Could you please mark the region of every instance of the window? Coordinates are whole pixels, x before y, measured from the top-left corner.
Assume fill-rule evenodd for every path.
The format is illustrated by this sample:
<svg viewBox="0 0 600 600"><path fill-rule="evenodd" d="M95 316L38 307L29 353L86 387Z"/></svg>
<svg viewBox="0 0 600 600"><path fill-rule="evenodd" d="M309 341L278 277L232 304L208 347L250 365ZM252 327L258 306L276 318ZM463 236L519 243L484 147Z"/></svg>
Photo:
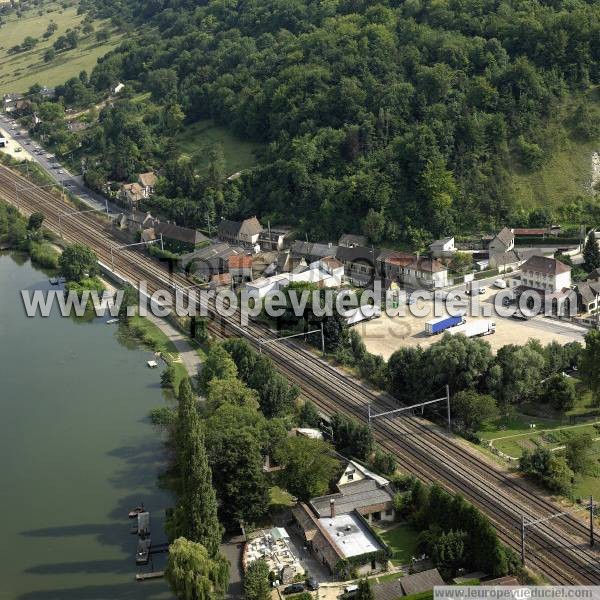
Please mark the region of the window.
<svg viewBox="0 0 600 600"><path fill-rule="evenodd" d="M353 481L354 477L354 473L352 472L347 474L347 480L349 481Z"/></svg>

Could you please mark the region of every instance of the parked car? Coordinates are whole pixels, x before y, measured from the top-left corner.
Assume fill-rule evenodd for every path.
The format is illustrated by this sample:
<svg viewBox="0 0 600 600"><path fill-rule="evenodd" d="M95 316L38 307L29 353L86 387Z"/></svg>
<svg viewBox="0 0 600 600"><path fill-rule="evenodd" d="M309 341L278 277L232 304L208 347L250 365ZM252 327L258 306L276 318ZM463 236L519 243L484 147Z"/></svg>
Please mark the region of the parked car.
<svg viewBox="0 0 600 600"><path fill-rule="evenodd" d="M494 281L494 286L497 288L501 289L505 289L507 286L507 284L505 280L501 279L498 279Z"/></svg>
<svg viewBox="0 0 600 600"><path fill-rule="evenodd" d="M469 288L465 291L467 295L471 295L476 293L480 295L484 294L486 292L486 288L484 287L477 287L475 288Z"/></svg>
<svg viewBox="0 0 600 600"><path fill-rule="evenodd" d="M306 582L306 584L309 590L313 591L318 590L320 586L318 581L313 577L309 577Z"/></svg>
<svg viewBox="0 0 600 600"><path fill-rule="evenodd" d="M283 594L286 595L298 593L304 592L305 588L304 584L299 583L294 584L289 585L283 589Z"/></svg>
<svg viewBox="0 0 600 600"><path fill-rule="evenodd" d="M532 318L532 316L526 314L519 310L516 310L511 316L511 318L518 320L524 320L526 321Z"/></svg>

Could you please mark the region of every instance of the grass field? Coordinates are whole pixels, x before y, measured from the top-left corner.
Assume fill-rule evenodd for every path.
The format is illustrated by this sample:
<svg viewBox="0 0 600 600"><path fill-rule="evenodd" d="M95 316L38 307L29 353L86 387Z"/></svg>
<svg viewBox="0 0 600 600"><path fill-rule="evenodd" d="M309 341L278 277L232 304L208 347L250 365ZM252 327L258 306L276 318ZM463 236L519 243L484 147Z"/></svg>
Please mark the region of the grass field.
<svg viewBox="0 0 600 600"><path fill-rule="evenodd" d="M377 530L377 532L391 550L392 554L391 562L395 565L404 565L409 563L412 557L416 555L416 543L419 533L409 525L402 523L392 529L386 530Z"/></svg>
<svg viewBox="0 0 600 600"><path fill-rule="evenodd" d="M256 151L261 149L261 144L250 142L237 137L224 127L217 125L211 120L206 120L187 126L179 136L177 144L182 156L189 157L194 165L200 168L207 166L210 149L217 144L222 144L224 153L226 168L228 175L253 166L257 161Z"/></svg>
<svg viewBox="0 0 600 600"><path fill-rule="evenodd" d="M99 58L118 45L121 37L115 34L106 42L100 43L96 41L95 32L81 37L78 48L56 54L55 60L45 63L43 57L44 51L51 47L55 40L67 30L79 26L84 15L77 15L77 4L63 10L57 3L45 3L42 9L44 13L40 16L36 10L25 11L20 19L14 14L9 15L0 30L0 94L12 92L26 92L32 84L54 86L63 82L83 70L91 71ZM8 49L22 42L28 36L39 38L39 43L30 51L9 55ZM59 29L48 39L44 40L42 36L52 19ZM99 21L93 23L96 31L107 26Z"/></svg>

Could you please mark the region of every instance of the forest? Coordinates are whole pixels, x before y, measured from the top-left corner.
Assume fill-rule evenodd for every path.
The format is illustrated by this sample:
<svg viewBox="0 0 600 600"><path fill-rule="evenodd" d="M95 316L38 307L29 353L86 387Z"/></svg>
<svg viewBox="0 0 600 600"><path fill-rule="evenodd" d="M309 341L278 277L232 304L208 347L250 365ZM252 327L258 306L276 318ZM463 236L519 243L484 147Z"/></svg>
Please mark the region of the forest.
<svg viewBox="0 0 600 600"><path fill-rule="evenodd" d="M67 81L58 91L66 105L91 105L117 81L125 81L130 92L99 113L98 126L88 130L83 147L98 158L88 169L87 180L98 188L107 180L132 178L142 168L161 167L163 175L152 206L189 225L204 228L208 219L256 214L275 223L287 223L317 239L332 239L343 231L363 231L375 243L418 246L420 240L455 232L491 231L504 224L528 225L530 208L518 205L511 190L510 172L534 172L548 160L554 145L546 127L555 112L569 105L569 136L594 141L600 134L595 86L600 78L600 2L577 0L386 0L375 3L358 0L211 0L203 3L183 0L87 0L79 7L95 18L108 18L131 31L126 42L101 59L92 72ZM227 172L217 147L209 167L198 173L174 151L177 135L186 125L206 119L230 128L237 136L264 144L256 165L231 184L223 182ZM561 208L561 219L575 224L584 218L594 200L569 197ZM150 102L140 102L139 94L149 94Z"/></svg>

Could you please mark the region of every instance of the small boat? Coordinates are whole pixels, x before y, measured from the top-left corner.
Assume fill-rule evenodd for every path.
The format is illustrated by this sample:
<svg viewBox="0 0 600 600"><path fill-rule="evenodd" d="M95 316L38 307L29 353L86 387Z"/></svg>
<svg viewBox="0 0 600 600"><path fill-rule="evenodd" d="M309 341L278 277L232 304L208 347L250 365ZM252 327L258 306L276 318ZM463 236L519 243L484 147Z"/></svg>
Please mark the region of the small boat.
<svg viewBox="0 0 600 600"><path fill-rule="evenodd" d="M113 324L119 322L119 320L118 318L114 318L106 321L107 326L108 325Z"/></svg>
<svg viewBox="0 0 600 600"><path fill-rule="evenodd" d="M59 285L59 281L56 277L55 279L49 279L49 281L50 285L54 286Z"/></svg>
<svg viewBox="0 0 600 600"><path fill-rule="evenodd" d="M149 368L155 368L159 365L158 364L157 362L153 360L149 360L148 362L147 360L147 364Z"/></svg>
<svg viewBox="0 0 600 600"><path fill-rule="evenodd" d="M143 504L139 506L137 506L133 509L129 511L128 516L128 518L132 519L137 517L138 514L145 511Z"/></svg>

